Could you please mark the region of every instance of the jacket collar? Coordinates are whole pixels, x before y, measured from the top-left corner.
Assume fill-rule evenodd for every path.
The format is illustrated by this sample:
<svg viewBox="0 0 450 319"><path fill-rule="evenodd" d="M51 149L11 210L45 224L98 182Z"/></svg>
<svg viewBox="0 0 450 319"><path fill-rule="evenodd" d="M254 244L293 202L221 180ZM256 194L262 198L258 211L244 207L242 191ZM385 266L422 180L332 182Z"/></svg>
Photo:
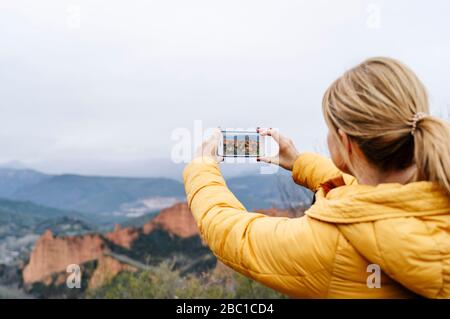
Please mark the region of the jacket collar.
<svg viewBox="0 0 450 319"><path fill-rule="evenodd" d="M446 214L450 214L450 199L448 195L434 183L426 181L416 182L405 184L392 183L380 184L376 186L366 185L360 185L354 182L349 185L345 185L345 177L341 176L328 181L321 185L316 195L316 203L305 213L309 216L323 221L337 223L351 223L372 221L389 218L423 216Z"/></svg>

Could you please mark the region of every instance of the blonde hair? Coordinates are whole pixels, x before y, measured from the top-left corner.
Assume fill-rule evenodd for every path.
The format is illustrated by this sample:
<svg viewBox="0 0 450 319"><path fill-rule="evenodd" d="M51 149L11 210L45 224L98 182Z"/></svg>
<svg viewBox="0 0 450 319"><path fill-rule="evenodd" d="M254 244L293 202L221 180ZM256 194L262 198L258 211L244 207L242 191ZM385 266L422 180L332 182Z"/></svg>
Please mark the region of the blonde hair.
<svg viewBox="0 0 450 319"><path fill-rule="evenodd" d="M383 57L378 57L367 60L345 73L330 86L323 97L323 114L332 134L340 141L338 137L338 128L344 132L358 144L368 161L380 169L386 171L403 169L415 164L416 168L416 174L414 180L419 181L423 180L436 182L450 195L450 127L449 123L430 115L427 94L424 86L411 69L396 60ZM344 158L348 163L348 158L344 154Z"/></svg>

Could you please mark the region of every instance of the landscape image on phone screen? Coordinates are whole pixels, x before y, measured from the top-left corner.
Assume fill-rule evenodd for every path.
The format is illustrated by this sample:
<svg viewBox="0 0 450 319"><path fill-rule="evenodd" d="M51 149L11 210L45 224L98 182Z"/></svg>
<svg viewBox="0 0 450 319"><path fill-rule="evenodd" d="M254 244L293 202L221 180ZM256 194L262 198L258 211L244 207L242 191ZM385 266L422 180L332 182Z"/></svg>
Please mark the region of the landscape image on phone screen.
<svg viewBox="0 0 450 319"><path fill-rule="evenodd" d="M223 143L223 155L230 157L253 157L259 155L259 134L244 134L224 134Z"/></svg>

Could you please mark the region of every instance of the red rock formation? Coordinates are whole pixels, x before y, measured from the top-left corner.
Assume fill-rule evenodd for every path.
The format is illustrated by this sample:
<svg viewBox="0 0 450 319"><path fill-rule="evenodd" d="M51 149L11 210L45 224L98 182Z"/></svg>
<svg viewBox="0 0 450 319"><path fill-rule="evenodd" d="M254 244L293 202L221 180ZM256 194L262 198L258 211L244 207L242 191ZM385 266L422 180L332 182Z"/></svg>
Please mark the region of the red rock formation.
<svg viewBox="0 0 450 319"><path fill-rule="evenodd" d="M115 275L122 270L128 267L110 257L107 258L103 256L105 251L106 244L103 237L99 234L68 237L54 237L51 231L47 230L37 241L31 254L29 262L25 267L23 271L23 279L25 284L28 284L39 281L47 282L50 275L54 273L65 272L68 265L73 264L79 265L88 261L95 260L99 261L97 269L92 278L92 285L97 286L104 280L109 279L111 274ZM169 208L162 210L159 215L146 224L141 228L133 228L129 227L121 228L118 224L114 230L105 234L105 237L112 242L125 248L130 249L133 243L141 233L149 234L155 229L160 228L174 235L185 238L199 234L195 222L189 209L185 203L179 203Z"/></svg>
<svg viewBox="0 0 450 319"><path fill-rule="evenodd" d="M117 245L130 249L133 242L138 238L139 234L139 230L134 228L129 227L121 228L121 226L120 225L116 225L114 231L110 232L105 235L106 238Z"/></svg>
<svg viewBox="0 0 450 319"><path fill-rule="evenodd" d="M137 228L127 227L123 228L119 225L116 225L114 231L105 234L105 237L112 242L122 247L130 249L134 241L138 238L140 233L149 234L157 228L162 229L173 235L185 238L197 235L199 234L196 223L186 203L178 203L168 208L164 209L153 219L142 226L142 228Z"/></svg>
<svg viewBox="0 0 450 319"><path fill-rule="evenodd" d="M88 261L98 259L103 253L104 245L104 241L100 235L91 235L67 237L63 238L54 237L51 231L47 230L37 241L31 254L29 262L25 267L23 271L23 277L24 283L30 283L42 280L52 273L65 271L68 265L73 264L81 264Z"/></svg>
<svg viewBox="0 0 450 319"><path fill-rule="evenodd" d="M159 228L164 230L171 234L184 238L190 237L199 234L198 228L196 223L189 208L188 207L187 203L178 203L168 208L164 209L153 219L149 222L143 226L143 230L144 234L148 234L152 232L155 228Z"/></svg>

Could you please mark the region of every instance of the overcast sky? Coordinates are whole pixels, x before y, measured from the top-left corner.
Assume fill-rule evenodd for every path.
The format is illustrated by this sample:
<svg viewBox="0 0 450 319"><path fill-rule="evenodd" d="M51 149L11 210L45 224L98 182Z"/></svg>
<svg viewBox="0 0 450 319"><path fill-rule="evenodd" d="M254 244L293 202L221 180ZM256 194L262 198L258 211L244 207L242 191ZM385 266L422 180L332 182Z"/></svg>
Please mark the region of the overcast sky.
<svg viewBox="0 0 450 319"><path fill-rule="evenodd" d="M17 161L48 172L71 172L97 174L148 175L144 165L133 171L133 163L143 163L151 159L169 158L174 142L171 138L172 130L182 127L193 130L194 120L202 120L204 127L239 127L266 126L277 127L285 134L293 138L300 150L323 150L326 131L320 108L322 96L328 85L344 71L368 57L382 55L398 58L414 69L428 88L434 110L450 105L450 1L366 1L158 0L148 1L76 0L0 1L0 162Z"/></svg>

